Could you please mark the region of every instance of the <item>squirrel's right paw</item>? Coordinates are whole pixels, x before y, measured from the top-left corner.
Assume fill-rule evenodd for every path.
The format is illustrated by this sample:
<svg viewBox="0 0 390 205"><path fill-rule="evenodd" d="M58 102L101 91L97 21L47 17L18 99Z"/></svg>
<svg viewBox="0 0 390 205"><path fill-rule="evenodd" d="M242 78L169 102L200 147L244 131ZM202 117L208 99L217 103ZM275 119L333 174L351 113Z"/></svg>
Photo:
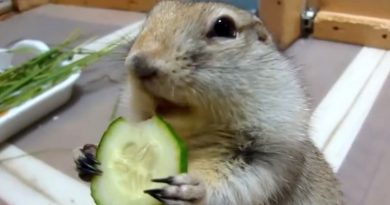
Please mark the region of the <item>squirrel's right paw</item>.
<svg viewBox="0 0 390 205"><path fill-rule="evenodd" d="M82 148L75 150L75 155L74 159L78 173L78 176L83 180L87 182L90 182L93 176L98 175L102 173L97 167L100 163L96 160L96 145L89 144L85 144Z"/></svg>
<svg viewBox="0 0 390 205"><path fill-rule="evenodd" d="M197 205L201 204L204 199L206 192L205 187L201 181L187 174L183 174L177 176L160 179L155 179L151 181L159 183L164 183L169 184L161 189L157 189L145 190L144 192L150 195L166 205Z"/></svg>

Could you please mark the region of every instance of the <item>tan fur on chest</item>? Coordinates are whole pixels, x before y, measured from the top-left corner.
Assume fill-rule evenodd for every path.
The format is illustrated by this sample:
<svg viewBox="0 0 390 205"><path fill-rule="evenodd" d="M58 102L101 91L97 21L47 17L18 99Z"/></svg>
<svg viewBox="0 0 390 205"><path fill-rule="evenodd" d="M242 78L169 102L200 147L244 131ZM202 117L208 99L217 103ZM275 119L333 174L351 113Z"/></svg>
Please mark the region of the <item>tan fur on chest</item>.
<svg viewBox="0 0 390 205"><path fill-rule="evenodd" d="M190 156L189 161L189 173L202 178L204 180L205 184L212 185L216 185L221 182L218 180L224 175L228 175L228 170L225 168L227 164L221 164L223 159L219 158L211 158L207 152L202 153L204 154L197 154L197 156Z"/></svg>

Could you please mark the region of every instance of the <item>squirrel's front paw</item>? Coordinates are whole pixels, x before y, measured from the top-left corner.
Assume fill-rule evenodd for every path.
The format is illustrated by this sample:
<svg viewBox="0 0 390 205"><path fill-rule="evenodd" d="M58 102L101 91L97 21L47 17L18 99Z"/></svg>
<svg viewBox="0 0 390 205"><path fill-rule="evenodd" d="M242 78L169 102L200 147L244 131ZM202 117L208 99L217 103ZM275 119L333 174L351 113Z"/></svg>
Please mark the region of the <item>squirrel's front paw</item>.
<svg viewBox="0 0 390 205"><path fill-rule="evenodd" d="M96 175L98 175L102 173L97 167L97 165L101 164L96 160L96 145L86 144L81 148L76 150L75 157L76 168L78 172L79 177L83 180L88 182L91 181L92 177Z"/></svg>
<svg viewBox="0 0 390 205"><path fill-rule="evenodd" d="M206 192L205 187L201 181L187 174L183 174L177 176L160 179L156 179L152 180L153 182L164 183L169 184L161 189L157 189L145 190L145 192L160 201L166 205L196 205L201 204L204 199Z"/></svg>

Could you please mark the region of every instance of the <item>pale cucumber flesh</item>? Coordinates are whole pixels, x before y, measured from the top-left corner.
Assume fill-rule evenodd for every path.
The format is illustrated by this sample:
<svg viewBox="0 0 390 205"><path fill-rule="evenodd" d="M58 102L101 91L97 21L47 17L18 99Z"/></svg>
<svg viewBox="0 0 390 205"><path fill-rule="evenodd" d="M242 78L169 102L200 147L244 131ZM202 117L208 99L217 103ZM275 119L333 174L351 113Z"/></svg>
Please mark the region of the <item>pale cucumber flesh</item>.
<svg viewBox="0 0 390 205"><path fill-rule="evenodd" d="M187 163L187 151L184 145L171 128L160 117L153 117L152 119L136 124L131 124L120 118L114 121L106 131L99 144L97 151L97 160L102 164L98 167L104 173L100 176L95 176L92 181L91 186L92 195L95 201L99 205L155 205L160 203L156 200L142 191L147 189L160 188L164 184L154 183L150 179L163 178L175 175L186 171Z"/></svg>

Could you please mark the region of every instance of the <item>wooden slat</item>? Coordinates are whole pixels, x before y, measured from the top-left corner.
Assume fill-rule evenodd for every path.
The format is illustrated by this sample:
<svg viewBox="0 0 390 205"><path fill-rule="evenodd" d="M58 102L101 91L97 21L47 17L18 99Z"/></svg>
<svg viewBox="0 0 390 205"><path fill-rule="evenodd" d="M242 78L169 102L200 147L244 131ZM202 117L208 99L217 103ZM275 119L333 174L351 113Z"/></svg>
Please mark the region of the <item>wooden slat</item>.
<svg viewBox="0 0 390 205"><path fill-rule="evenodd" d="M54 3L65 4L80 5L92 7L106 8L113 9L123 10L140 11L149 11L157 1L158 0L116 0L112 1L104 0L53 0Z"/></svg>
<svg viewBox="0 0 390 205"><path fill-rule="evenodd" d="M386 18L390 19L390 0L321 0L321 10L331 11L350 14L355 14L367 16L376 17Z"/></svg>
<svg viewBox="0 0 390 205"><path fill-rule="evenodd" d="M259 5L260 7L259 12L260 16L267 28L273 35L275 41L280 49L285 49L293 42L300 37L301 29L300 25L301 21L301 13L304 8L305 4L305 0L262 0Z"/></svg>
<svg viewBox="0 0 390 205"><path fill-rule="evenodd" d="M85 5L87 0L52 0L53 3L64 4L79 5Z"/></svg>
<svg viewBox="0 0 390 205"><path fill-rule="evenodd" d="M15 16L15 12L11 11L12 12L3 13L5 14L0 14L0 21L6 20L7 19L13 16L14 14ZM0 115L1 117L1 112Z"/></svg>
<svg viewBox="0 0 390 205"><path fill-rule="evenodd" d="M39 6L50 2L50 0L13 0L13 2L15 6L18 11L23 11Z"/></svg>
<svg viewBox="0 0 390 205"><path fill-rule="evenodd" d="M333 12L325 11L320 11L317 15L315 20L314 31L314 37L322 39L345 42L350 43L374 47L386 49L390 49L390 19L378 18L364 16Z"/></svg>
<svg viewBox="0 0 390 205"><path fill-rule="evenodd" d="M127 10L128 8L128 2L130 1L124 0L117 0L113 1L101 0L85 0L85 5L93 7L107 8L112 9L120 9Z"/></svg>

